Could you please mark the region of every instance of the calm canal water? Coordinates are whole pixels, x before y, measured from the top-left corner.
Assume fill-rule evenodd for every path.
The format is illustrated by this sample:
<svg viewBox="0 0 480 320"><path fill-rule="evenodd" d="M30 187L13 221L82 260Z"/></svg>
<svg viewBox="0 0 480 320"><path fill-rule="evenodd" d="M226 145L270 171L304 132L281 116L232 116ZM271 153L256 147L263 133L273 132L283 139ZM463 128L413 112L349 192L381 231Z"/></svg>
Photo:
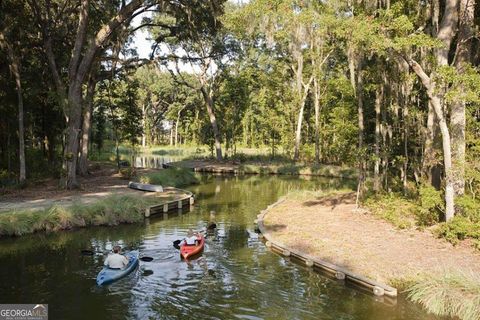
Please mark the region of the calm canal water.
<svg viewBox="0 0 480 320"><path fill-rule="evenodd" d="M324 179L303 180L298 178L270 176L202 176L202 183L189 189L196 194L195 209L188 213L171 215L168 219L152 218L145 224L93 228L47 235L43 234L0 240L0 303L49 303L50 319L433 319L416 306L399 298L395 304L377 301L371 296L320 275L268 251L254 232L252 223L259 211L292 189L309 188L344 187L350 183L345 181ZM135 272L113 284L103 287L96 287L95 278L103 263L104 255L115 243L130 249L138 249L143 256L151 256L155 258L152 262L142 262ZM205 251L201 257L188 263L180 260L178 251L171 245L173 241L182 237L189 228L202 229L207 225L210 210L215 210L218 229L215 234L207 238ZM81 256L80 249L94 248L98 253L93 256Z"/></svg>

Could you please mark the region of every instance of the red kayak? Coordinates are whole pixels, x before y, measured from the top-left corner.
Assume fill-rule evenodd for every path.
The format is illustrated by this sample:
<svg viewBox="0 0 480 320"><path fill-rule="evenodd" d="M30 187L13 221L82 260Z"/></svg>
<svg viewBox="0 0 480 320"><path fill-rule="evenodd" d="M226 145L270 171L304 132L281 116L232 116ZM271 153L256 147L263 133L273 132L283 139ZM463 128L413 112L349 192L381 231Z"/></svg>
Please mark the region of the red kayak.
<svg viewBox="0 0 480 320"><path fill-rule="evenodd" d="M182 245L180 248L180 254L183 259L187 259L203 251L205 242L204 235L200 235L196 238L198 239L198 244L196 245Z"/></svg>

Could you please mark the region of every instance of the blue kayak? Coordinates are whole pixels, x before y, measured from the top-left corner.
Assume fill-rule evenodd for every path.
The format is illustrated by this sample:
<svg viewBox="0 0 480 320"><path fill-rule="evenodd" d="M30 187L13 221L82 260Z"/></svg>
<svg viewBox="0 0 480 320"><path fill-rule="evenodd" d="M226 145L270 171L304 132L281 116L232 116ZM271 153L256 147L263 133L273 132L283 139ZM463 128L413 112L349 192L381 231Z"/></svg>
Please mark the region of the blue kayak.
<svg viewBox="0 0 480 320"><path fill-rule="evenodd" d="M111 283L127 275L135 269L139 262L139 255L138 251L132 251L124 255L129 259L129 264L123 269L113 269L105 267L101 270L97 276L96 281L98 285L102 285Z"/></svg>

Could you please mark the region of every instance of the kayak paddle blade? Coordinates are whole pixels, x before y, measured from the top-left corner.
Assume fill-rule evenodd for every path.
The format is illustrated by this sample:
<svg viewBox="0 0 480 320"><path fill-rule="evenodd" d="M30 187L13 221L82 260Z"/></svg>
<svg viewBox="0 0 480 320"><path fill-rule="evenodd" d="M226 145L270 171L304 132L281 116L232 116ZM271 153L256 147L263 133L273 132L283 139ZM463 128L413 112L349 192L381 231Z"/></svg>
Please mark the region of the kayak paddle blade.
<svg viewBox="0 0 480 320"><path fill-rule="evenodd" d="M144 256L146 257L141 257L139 258L141 261L150 262L154 259L152 257L148 257Z"/></svg>
<svg viewBox="0 0 480 320"><path fill-rule="evenodd" d="M177 249L180 249L179 244L180 246L181 240L176 240L173 242L173 246Z"/></svg>

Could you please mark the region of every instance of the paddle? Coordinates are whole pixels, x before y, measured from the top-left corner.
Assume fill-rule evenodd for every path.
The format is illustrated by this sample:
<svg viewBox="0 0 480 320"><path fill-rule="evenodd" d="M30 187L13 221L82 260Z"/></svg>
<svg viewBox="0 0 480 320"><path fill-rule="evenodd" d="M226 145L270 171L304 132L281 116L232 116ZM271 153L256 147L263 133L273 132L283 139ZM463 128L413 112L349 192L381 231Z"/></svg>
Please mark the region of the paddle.
<svg viewBox="0 0 480 320"><path fill-rule="evenodd" d="M150 262L153 260L153 257L143 256L145 257L141 257L139 258L141 261Z"/></svg>
<svg viewBox="0 0 480 320"><path fill-rule="evenodd" d="M83 255L87 255L91 256L89 255L94 255L94 252L90 250L81 250L81 254Z"/></svg>
<svg viewBox="0 0 480 320"><path fill-rule="evenodd" d="M180 248L179 246L182 240L177 240L173 241L173 246L177 249L179 250Z"/></svg>
<svg viewBox="0 0 480 320"><path fill-rule="evenodd" d="M95 254L95 252L91 250L81 250L81 254L83 255L90 256ZM147 262L150 262L154 260L154 258L153 257L143 256L144 257L139 257L139 260ZM105 254L103 251L102 254Z"/></svg>
<svg viewBox="0 0 480 320"><path fill-rule="evenodd" d="M217 226L215 222L210 223L207 227L207 230L211 230L210 231L215 229Z"/></svg>

